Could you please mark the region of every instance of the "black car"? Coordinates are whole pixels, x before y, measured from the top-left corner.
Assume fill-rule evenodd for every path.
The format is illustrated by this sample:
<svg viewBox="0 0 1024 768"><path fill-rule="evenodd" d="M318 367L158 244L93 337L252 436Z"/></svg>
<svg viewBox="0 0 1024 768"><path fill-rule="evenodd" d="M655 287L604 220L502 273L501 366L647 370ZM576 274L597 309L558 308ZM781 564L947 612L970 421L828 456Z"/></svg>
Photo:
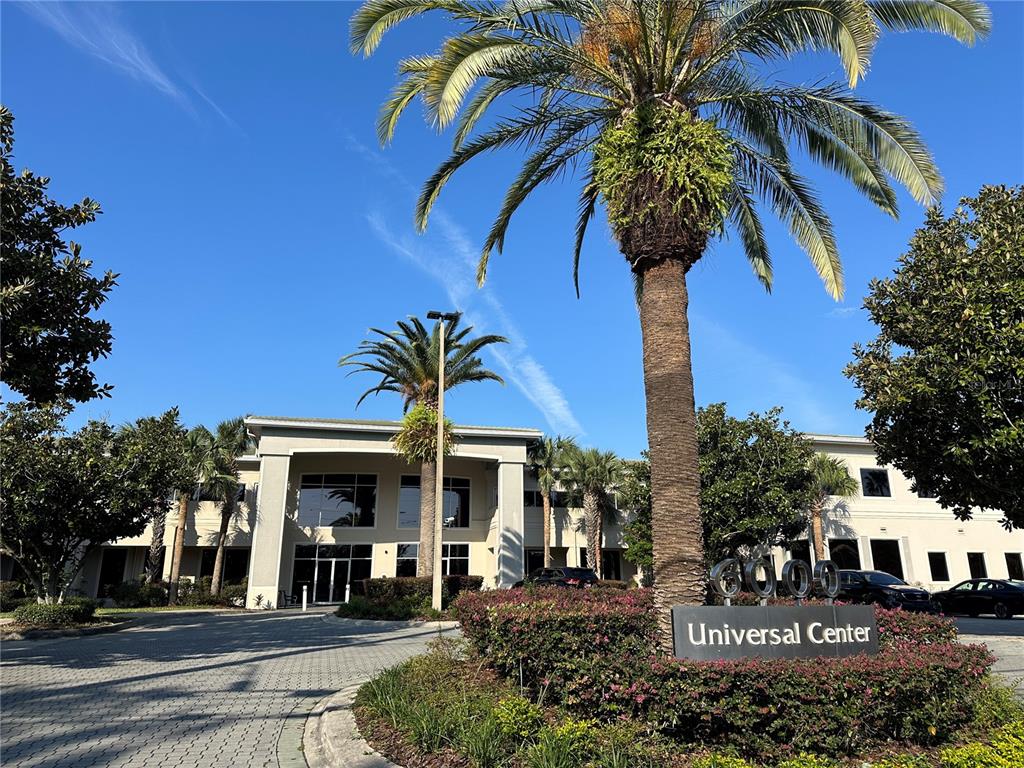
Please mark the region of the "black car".
<svg viewBox="0 0 1024 768"><path fill-rule="evenodd" d="M598 581L595 571L589 568L566 567L537 568L521 581L514 584L513 588L521 587L527 584L542 586L555 586L575 588L583 588L595 585Z"/></svg>
<svg viewBox="0 0 1024 768"><path fill-rule="evenodd" d="M886 608L902 608L907 610L933 612L937 609L926 590L908 585L901 579L885 572L869 570L840 570L840 591L837 599L855 603L879 605Z"/></svg>
<svg viewBox="0 0 1024 768"><path fill-rule="evenodd" d="M934 593L932 598L946 614L964 614L973 617L983 614L992 614L999 618L1010 618L1016 614L1024 614L1024 581L988 579L971 579L962 582L947 590Z"/></svg>

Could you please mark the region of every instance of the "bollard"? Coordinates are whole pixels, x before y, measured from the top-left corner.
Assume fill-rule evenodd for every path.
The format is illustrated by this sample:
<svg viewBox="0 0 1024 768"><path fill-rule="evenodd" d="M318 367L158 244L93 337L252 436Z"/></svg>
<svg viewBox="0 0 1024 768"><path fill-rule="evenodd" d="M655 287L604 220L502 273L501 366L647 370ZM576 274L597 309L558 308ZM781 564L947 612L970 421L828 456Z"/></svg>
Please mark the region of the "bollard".
<svg viewBox="0 0 1024 768"><path fill-rule="evenodd" d="M307 607L307 600L308 586L303 584L302 591L302 611L306 613Z"/></svg>
<svg viewBox="0 0 1024 768"><path fill-rule="evenodd" d="M350 598L350 583L346 583L345 592L345 603L348 603Z"/></svg>

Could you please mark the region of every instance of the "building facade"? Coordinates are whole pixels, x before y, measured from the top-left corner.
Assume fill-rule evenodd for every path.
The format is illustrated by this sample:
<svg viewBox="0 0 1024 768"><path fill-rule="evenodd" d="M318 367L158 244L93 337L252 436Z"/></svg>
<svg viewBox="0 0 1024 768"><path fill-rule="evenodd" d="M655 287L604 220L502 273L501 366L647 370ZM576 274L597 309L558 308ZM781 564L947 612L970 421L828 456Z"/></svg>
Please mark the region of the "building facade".
<svg viewBox="0 0 1024 768"><path fill-rule="evenodd" d="M391 444L398 422L252 417L246 423L257 444L255 453L240 460L244 493L228 529L225 583L248 580L247 607L280 607L300 600L304 586L311 603L346 602L353 584L365 578L415 575L418 553L420 470L397 456ZM832 500L825 512L826 555L843 566L885 570L936 590L973 576L1023 578L1024 531L1005 532L996 513L978 512L972 521L958 521L933 500L917 496L904 476L891 467L879 467L871 446L864 438L810 434L817 449L844 460L861 489L851 500ZM527 468L527 447L542 434L534 429L459 426L455 454L445 460L442 561L444 573L484 576L485 588L506 588L543 563L543 525L540 494ZM74 587L83 594L102 597L109 586L141 576L153 534L148 529L141 536L116 542L93 553ZM221 514L217 503L201 500L189 506L181 576L196 579L211 575ZM552 532L552 553L556 565L587 565L586 536L580 511L566 507L564 494L556 494ZM603 578L629 580L639 577L624 555L621 513L604 523L602 562ZM813 550L804 538L772 552L777 566L790 557L813 560ZM170 511L164 533L164 577L169 575L177 512Z"/></svg>

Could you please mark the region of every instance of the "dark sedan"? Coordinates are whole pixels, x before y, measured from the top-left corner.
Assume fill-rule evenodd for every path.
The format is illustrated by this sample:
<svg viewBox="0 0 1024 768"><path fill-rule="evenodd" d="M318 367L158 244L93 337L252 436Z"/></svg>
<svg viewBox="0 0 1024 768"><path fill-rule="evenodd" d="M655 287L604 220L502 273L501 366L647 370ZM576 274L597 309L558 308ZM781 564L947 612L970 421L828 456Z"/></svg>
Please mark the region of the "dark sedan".
<svg viewBox="0 0 1024 768"><path fill-rule="evenodd" d="M902 608L907 610L933 612L935 608L926 590L908 585L903 580L888 573L880 571L854 570L840 570L840 592L837 599L855 603L879 605L886 608Z"/></svg>
<svg viewBox="0 0 1024 768"><path fill-rule="evenodd" d="M970 579L956 585L950 589L934 593L932 598L946 614L963 614L974 617L984 614L992 614L999 618L1010 618L1016 614L1024 614L1024 581L988 579Z"/></svg>
<svg viewBox="0 0 1024 768"><path fill-rule="evenodd" d="M579 588L590 587L597 583L598 579L596 574L592 569L571 567L553 567L551 568L540 568L533 571L522 581L516 583L512 588L521 587L528 584L539 586L553 586Z"/></svg>

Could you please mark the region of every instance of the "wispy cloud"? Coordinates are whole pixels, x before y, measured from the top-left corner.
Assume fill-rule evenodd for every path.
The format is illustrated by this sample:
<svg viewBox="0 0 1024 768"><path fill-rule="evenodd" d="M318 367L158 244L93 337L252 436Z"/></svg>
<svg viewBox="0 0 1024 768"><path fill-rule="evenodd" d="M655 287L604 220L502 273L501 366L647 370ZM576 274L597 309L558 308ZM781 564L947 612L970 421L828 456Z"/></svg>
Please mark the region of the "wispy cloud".
<svg viewBox="0 0 1024 768"><path fill-rule="evenodd" d="M540 412L552 430L561 434L583 435L584 431L563 393L540 362L529 352L526 340L498 297L489 287L476 288L474 277L478 250L465 230L444 211L435 208L432 216L433 232L425 236L413 235L407 226L394 228L384 212L378 209L367 213L367 220L375 236L390 249L404 258L444 288L451 304L462 312L467 322L479 331L503 335L510 341L507 345L490 348L505 378L523 394ZM384 157L348 136L349 147L394 181L410 199L415 192L413 185Z"/></svg>
<svg viewBox="0 0 1024 768"><path fill-rule="evenodd" d="M826 317L839 318L844 318L852 316L862 311L862 307L848 306L841 306L832 309L826 313Z"/></svg>
<svg viewBox="0 0 1024 768"><path fill-rule="evenodd" d="M170 99L191 115L197 116L192 94L196 95L227 123L237 129L237 125L214 101L194 84L186 88L178 84L156 61L140 38L121 20L118 8L114 4L86 2L68 3L28 0L19 4L29 15L56 33L70 45L104 62L128 77L153 88Z"/></svg>
<svg viewBox="0 0 1024 768"><path fill-rule="evenodd" d="M740 338L721 324L695 311L690 319L695 352L702 357L707 356L707 366L722 378L738 382L737 391L717 395L711 400L719 400L730 394L734 396L741 393L758 398L745 407L758 409L779 404L784 406L784 415L798 425L820 432L827 432L837 428L834 412L818 396L809 382L796 373L786 364ZM756 371L756 387L750 388L752 371Z"/></svg>

